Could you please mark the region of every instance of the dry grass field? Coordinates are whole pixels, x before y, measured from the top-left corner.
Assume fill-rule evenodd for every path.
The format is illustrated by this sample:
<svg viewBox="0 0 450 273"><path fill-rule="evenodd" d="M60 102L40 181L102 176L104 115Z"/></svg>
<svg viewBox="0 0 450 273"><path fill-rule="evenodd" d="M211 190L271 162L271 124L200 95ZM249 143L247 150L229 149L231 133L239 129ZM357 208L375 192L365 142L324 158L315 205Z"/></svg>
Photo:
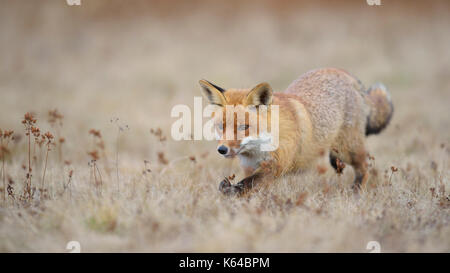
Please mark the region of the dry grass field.
<svg viewBox="0 0 450 273"><path fill-rule="evenodd" d="M0 127L2 131L13 130L12 136L1 137L0 252L65 252L68 241L80 241L82 252L366 252L368 241L379 241L382 252L450 252L450 183L449 179L450 133L450 7L446 1L431 1L421 5L413 1L384 1L381 7L368 6L364 1L348 1L340 5L328 1L301 3L262 1L237 2L197 1L174 2L169 6L162 1L83 1L79 7L65 5L65 1L1 1L0 17ZM340 176L334 172L325 158L310 172L281 178L243 198L230 198L221 195L217 189L222 178L236 173L236 181L243 176L236 161L223 159L216 151L216 143L205 141L174 141L170 136L172 106L179 104L193 106L194 96L200 96L199 79L205 78L225 87L249 88L263 81L269 82L275 90L282 91L297 77L310 69L329 66L344 68L358 77L367 86L377 81L383 82L391 92L395 108L393 119L385 132L368 138L368 149L373 157L370 161L370 178L358 196L351 191L353 172L349 166ZM50 145L42 137L48 130L54 137ZM22 122L26 112L33 114L36 121ZM40 137L36 130L27 136L27 125L40 128ZM31 165L31 188L26 176Z"/></svg>

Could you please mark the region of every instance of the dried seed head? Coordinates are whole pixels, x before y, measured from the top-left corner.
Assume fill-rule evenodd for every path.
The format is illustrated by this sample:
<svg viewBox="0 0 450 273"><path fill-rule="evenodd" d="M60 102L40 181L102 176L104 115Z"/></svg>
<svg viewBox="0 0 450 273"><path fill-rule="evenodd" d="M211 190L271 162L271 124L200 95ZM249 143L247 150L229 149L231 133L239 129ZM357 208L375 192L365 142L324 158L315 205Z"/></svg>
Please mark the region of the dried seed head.
<svg viewBox="0 0 450 273"><path fill-rule="evenodd" d="M89 132L89 134L91 134L95 137L101 138L101 135L100 130L90 129Z"/></svg>
<svg viewBox="0 0 450 273"><path fill-rule="evenodd" d="M44 135L47 139L48 140L52 140L54 137L50 132L46 132Z"/></svg>
<svg viewBox="0 0 450 273"><path fill-rule="evenodd" d="M24 120L21 122L24 124L31 126L31 125L36 123L36 119L35 119L33 114L29 112L27 112L24 116Z"/></svg>
<svg viewBox="0 0 450 273"><path fill-rule="evenodd" d="M87 153L89 154L87 155L91 156L92 160L96 161L97 160L99 159L98 151L96 150L92 151Z"/></svg>
<svg viewBox="0 0 450 273"><path fill-rule="evenodd" d="M158 152L158 160L161 164L166 165L169 163L167 159L166 160L164 152Z"/></svg>
<svg viewBox="0 0 450 273"><path fill-rule="evenodd" d="M5 131L4 134L4 138L7 138L12 137L12 136L14 132L13 130L8 130L10 131Z"/></svg>
<svg viewBox="0 0 450 273"><path fill-rule="evenodd" d="M150 129L150 133L157 137L158 137L159 141L162 142L166 141L167 140L166 136L164 136L162 131L161 128L153 129L154 128Z"/></svg>
<svg viewBox="0 0 450 273"><path fill-rule="evenodd" d="M38 138L40 135L40 129L36 127L32 126L31 129L31 133L35 136L33 137Z"/></svg>
<svg viewBox="0 0 450 273"><path fill-rule="evenodd" d="M7 139L11 137L11 139L14 132L13 130L8 130L2 131L0 128L0 138L4 137L2 138Z"/></svg>
<svg viewBox="0 0 450 273"><path fill-rule="evenodd" d="M345 163L340 160L341 159L336 158L336 171L339 175L343 173L343 169L344 170L346 166Z"/></svg>
<svg viewBox="0 0 450 273"><path fill-rule="evenodd" d="M391 171L393 172L397 172L398 170L398 168L394 166L391 166Z"/></svg>
<svg viewBox="0 0 450 273"><path fill-rule="evenodd" d="M24 120L27 121L33 121L34 118L32 114L28 112L24 115Z"/></svg>

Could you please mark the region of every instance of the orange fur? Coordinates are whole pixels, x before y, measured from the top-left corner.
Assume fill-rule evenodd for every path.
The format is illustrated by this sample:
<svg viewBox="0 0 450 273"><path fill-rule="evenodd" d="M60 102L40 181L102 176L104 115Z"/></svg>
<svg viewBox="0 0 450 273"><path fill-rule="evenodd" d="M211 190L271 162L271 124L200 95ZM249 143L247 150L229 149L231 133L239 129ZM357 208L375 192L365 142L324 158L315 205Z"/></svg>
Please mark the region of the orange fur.
<svg viewBox="0 0 450 273"><path fill-rule="evenodd" d="M367 92L359 80L344 70L332 68L324 68L310 71L302 75L289 86L284 92L272 93L270 86L266 83L260 84L252 89L237 89L205 90L206 95L210 101L222 101L221 106L231 105L236 107L236 113L246 111L249 105L279 105L279 146L277 150L265 154L248 152L243 154L238 154L241 164L247 175L258 173L277 177L290 172L297 172L311 168L316 160L327 150L330 154L330 158L338 159L352 166L355 171L355 186L357 187L367 179L367 167L365 143L366 127L373 124L383 129L389 121L393 109L387 91L384 86L383 92ZM218 144L229 148L231 158L237 155L237 151L242 144L236 137L236 129L245 121L234 118L235 139L231 140L220 140ZM225 117L216 117L216 123L225 125ZM206 89L216 89L216 85L208 85ZM270 110L265 118L270 119ZM211 94L216 95L219 98L211 98ZM229 128L224 127L222 131L226 132ZM258 113L250 113L247 115L258 115Z"/></svg>

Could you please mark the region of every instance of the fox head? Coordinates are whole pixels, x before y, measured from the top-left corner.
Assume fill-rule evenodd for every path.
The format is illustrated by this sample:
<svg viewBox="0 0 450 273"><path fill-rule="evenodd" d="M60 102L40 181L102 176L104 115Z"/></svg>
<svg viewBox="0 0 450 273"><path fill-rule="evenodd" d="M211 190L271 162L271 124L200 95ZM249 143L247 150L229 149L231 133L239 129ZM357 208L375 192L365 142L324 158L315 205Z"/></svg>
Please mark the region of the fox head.
<svg viewBox="0 0 450 273"><path fill-rule="evenodd" d="M225 157L230 158L239 155L248 155L261 151L261 145L270 141L270 137L267 133L270 128L270 118L271 112L270 108L273 96L272 89L268 83L261 83L251 89L224 89L206 80L200 80L199 82L202 88L202 93L209 103L217 106L217 110L213 113L214 127L216 138L219 142L216 150Z"/></svg>

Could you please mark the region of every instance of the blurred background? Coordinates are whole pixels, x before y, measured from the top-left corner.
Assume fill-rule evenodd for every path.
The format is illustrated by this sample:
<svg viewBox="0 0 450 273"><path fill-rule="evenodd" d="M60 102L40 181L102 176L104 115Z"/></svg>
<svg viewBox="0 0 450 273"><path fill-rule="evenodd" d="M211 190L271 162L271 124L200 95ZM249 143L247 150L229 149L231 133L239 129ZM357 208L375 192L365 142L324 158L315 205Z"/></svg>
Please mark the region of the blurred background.
<svg viewBox="0 0 450 273"><path fill-rule="evenodd" d="M115 125L111 126L110 118L118 118L130 127L129 141L123 143L125 152L142 157L154 153L146 139L150 138L149 129L160 127L169 135L171 123L176 119L170 118L171 106L182 103L193 106L193 96L201 96L197 80L205 78L225 88L249 88L263 81L269 82L275 90L282 91L298 76L311 69L329 66L343 68L357 76L367 86L376 81L384 82L392 94L396 109L391 130L400 125L399 131L406 132L420 128L448 138L449 127L448 106L450 95L450 5L448 1L415 1L381 0L381 6L369 6L365 0L331 1L157 1L81 0L81 6L69 6L64 0L22 1L2 1L0 11L0 97L0 127L22 130L21 119L25 111L33 111L39 117L46 117L48 110L57 108L65 117L65 133L74 149L85 141L90 141L87 131L95 127L115 139ZM188 153L207 145L206 152L216 145L202 142L186 147L185 143L175 143L168 148L174 153Z"/></svg>
<svg viewBox="0 0 450 273"><path fill-rule="evenodd" d="M65 0L0 0L0 129L13 129L18 139L7 158L5 171L18 199L25 184L28 145L21 122L26 111L36 114L38 128L66 139L50 151L48 166L43 167L45 148L33 147L33 188L44 184L44 174L48 199L36 197L36 203L29 207L9 197L0 209L0 252L23 251L64 251L68 240L81 240L83 251L278 251L365 251L367 241L379 240L383 251L449 251L450 227L449 209L450 125L450 1L381 0L381 6L369 6L366 0L328 1L249 0L203 1L81 0L81 6L69 6ZM282 91L305 71L321 67L343 68L358 77L366 87L379 80L390 89L395 109L391 123L381 135L368 138L368 149L372 156L369 186L360 199L354 198L350 190L353 173L348 167L342 176L336 175L327 161L316 170L330 169L325 175L321 172L279 179L268 190L256 192L251 199L228 200L217 192L218 183L224 177L236 173L236 180L242 175L235 163L227 163L216 151L214 141L173 141L170 136L172 106L179 104L194 105L194 96L201 96L198 80L207 79L224 88L250 88L263 81L269 82L275 91ZM50 126L49 111L56 109L63 115L63 126ZM88 165L93 149L101 155L96 165ZM92 129L101 130L101 140L88 132Z"/></svg>

